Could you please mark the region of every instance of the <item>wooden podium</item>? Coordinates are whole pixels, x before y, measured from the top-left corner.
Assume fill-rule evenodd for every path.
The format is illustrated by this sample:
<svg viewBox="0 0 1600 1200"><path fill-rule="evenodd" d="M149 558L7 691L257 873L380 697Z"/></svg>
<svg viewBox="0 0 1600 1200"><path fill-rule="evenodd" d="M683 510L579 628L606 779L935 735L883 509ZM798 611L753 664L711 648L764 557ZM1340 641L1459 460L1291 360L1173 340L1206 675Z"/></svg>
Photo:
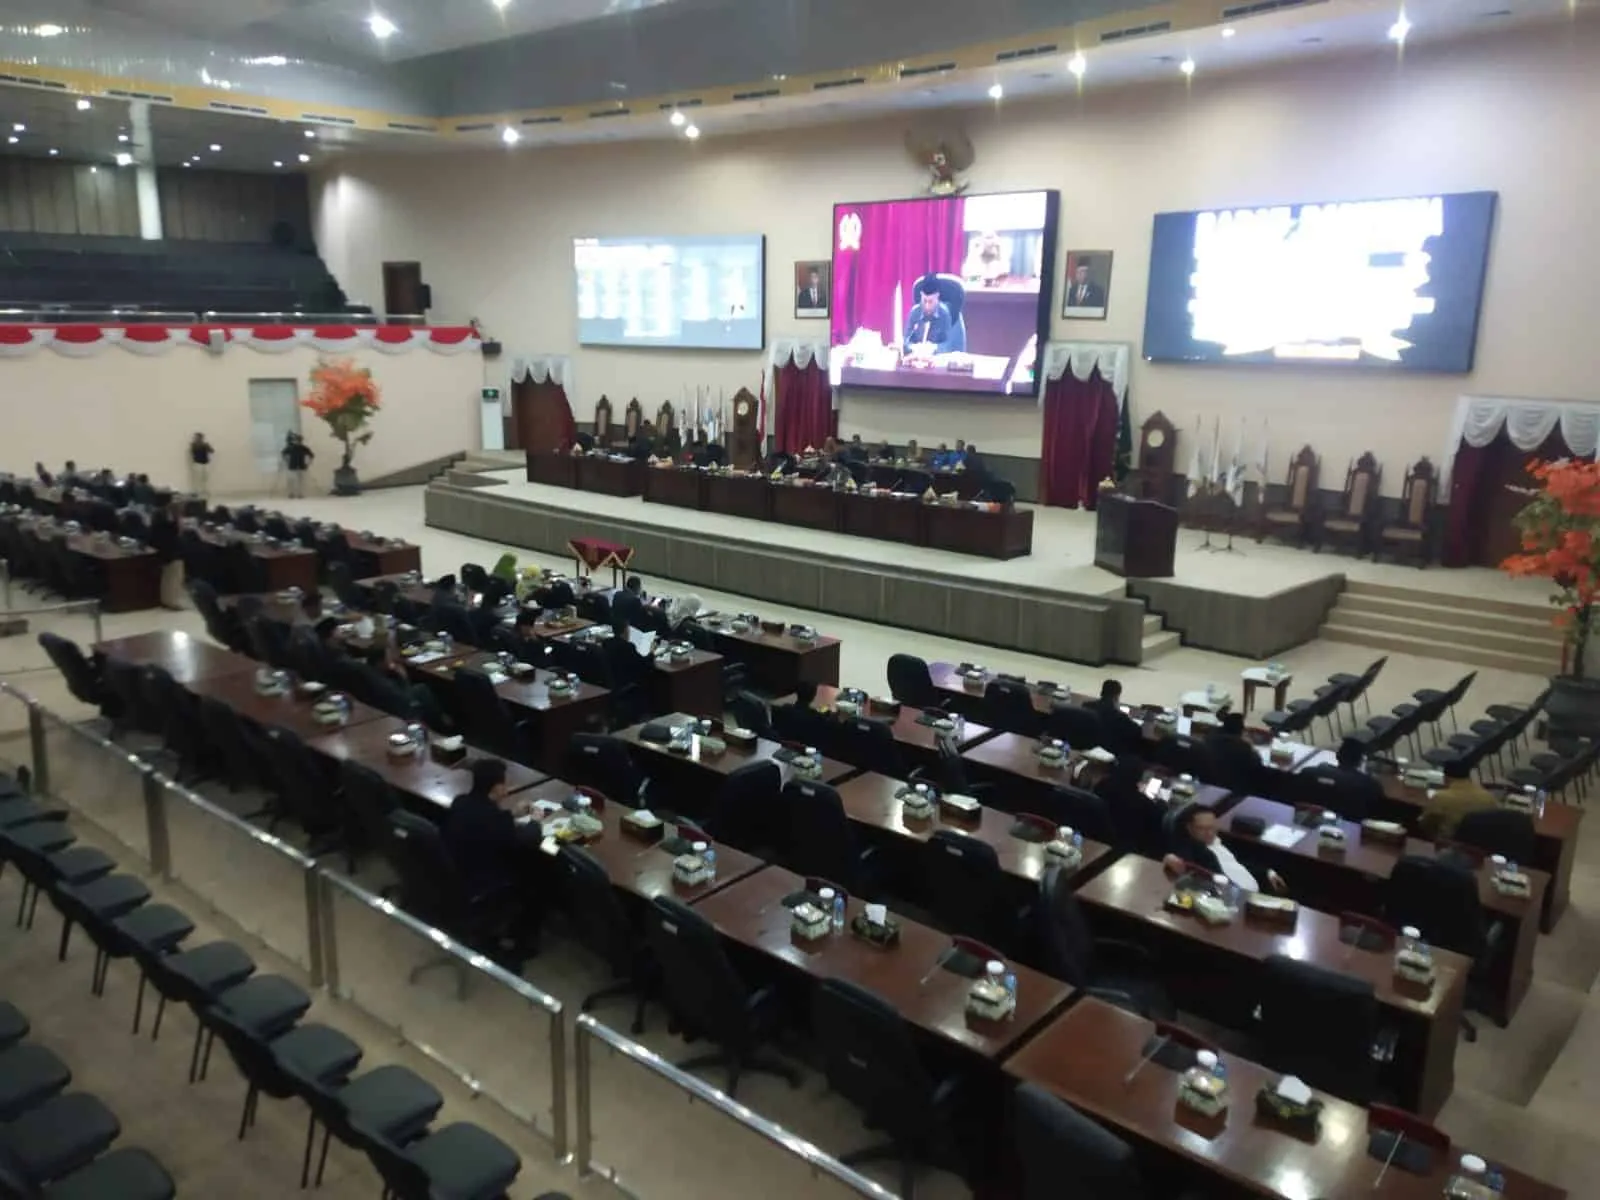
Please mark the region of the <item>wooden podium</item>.
<svg viewBox="0 0 1600 1200"><path fill-rule="evenodd" d="M1154 500L1139 500L1115 492L1103 492L1098 499L1095 565L1124 577L1171 577L1173 570L1178 514L1176 509Z"/></svg>

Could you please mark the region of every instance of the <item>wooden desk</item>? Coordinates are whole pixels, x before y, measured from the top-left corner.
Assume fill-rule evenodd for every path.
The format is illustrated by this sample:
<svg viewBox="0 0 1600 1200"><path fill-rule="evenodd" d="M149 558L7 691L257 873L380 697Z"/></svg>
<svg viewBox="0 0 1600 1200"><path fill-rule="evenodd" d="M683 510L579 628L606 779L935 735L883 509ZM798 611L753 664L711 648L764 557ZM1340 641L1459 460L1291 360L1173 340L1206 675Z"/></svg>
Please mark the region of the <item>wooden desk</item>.
<svg viewBox="0 0 1600 1200"><path fill-rule="evenodd" d="M1070 986L1015 963L1007 964L1018 978L1017 1010L1010 1021L993 1022L969 1016L964 1008L971 981L941 968L928 973L951 943L950 937L891 911L901 928L899 944L886 950L865 942L844 931L806 943L790 934L791 915L780 901L804 888L804 878L779 867L768 867L694 905L726 938L780 961L814 980L841 978L871 990L896 1008L904 1020L944 1041L987 1059L998 1060L1022 1042L1036 1026L1059 1010L1075 992ZM846 919L852 919L862 910L862 901L850 899Z"/></svg>
<svg viewBox="0 0 1600 1200"><path fill-rule="evenodd" d="M706 507L704 489L705 473L692 467L650 467L645 471L643 493L644 501L700 510Z"/></svg>
<svg viewBox="0 0 1600 1200"><path fill-rule="evenodd" d="M284 729L307 741L373 721L392 719L389 714L352 698L351 714L341 727L319 722L313 710L321 696L314 698L302 696L295 691L279 695L262 695L255 690L255 675L251 672L214 676L187 683L187 690L199 698L210 699L224 704L237 715L261 727L276 727Z"/></svg>
<svg viewBox="0 0 1600 1200"><path fill-rule="evenodd" d="M1400 1035L1400 1044L1388 1071L1403 1107L1431 1118L1436 1115L1453 1088L1455 1050L1469 964L1462 956L1437 948L1433 952L1438 977L1430 990L1395 976L1392 953L1366 951L1341 941L1339 918L1302 906L1292 930L1241 916L1222 926L1208 926L1192 915L1170 912L1164 905L1174 882L1158 862L1127 854L1077 890L1095 925L1112 935L1127 937L1153 947L1185 1010L1200 1012L1233 1028L1249 1029L1256 990L1254 968L1271 955L1283 954L1368 981Z"/></svg>
<svg viewBox="0 0 1600 1200"><path fill-rule="evenodd" d="M427 753L399 758L389 753L389 736L406 729L406 721L391 717L341 729L307 741L308 748L334 762L354 761L374 771L401 794L416 800L425 812L435 809L448 809L455 796L471 789L470 763L479 758L494 757L468 746L466 755L453 765L440 763ZM507 787L512 793L545 781L550 776L512 761L507 761Z"/></svg>
<svg viewBox="0 0 1600 1200"><path fill-rule="evenodd" d="M776 489L769 483L767 477L761 473L733 474L718 473L705 476L703 491L706 511L761 520L772 520L772 496Z"/></svg>
<svg viewBox="0 0 1600 1200"><path fill-rule="evenodd" d="M88 561L90 571L97 579L97 592L103 611L113 613L146 610L160 607L163 564L155 551L147 548L123 549L111 541L101 541L89 534L79 533L67 537L66 546L71 553Z"/></svg>
<svg viewBox="0 0 1600 1200"><path fill-rule="evenodd" d="M827 484L801 482L792 484L771 484L771 519L780 523L833 532L839 530L839 512L838 499L844 493L837 493Z"/></svg>
<svg viewBox="0 0 1600 1200"><path fill-rule="evenodd" d="M865 829L920 843L926 843L935 831L947 828L995 847L1002 872L1034 885L1055 860L1041 845L1012 836L1013 816L986 806L971 820L964 820L941 808L925 820L907 816L897 795L906 783L879 774L865 773L835 785L848 818ZM1118 853L1110 847L1085 838L1082 862L1067 875L1074 887L1110 863Z"/></svg>
<svg viewBox="0 0 1600 1200"><path fill-rule="evenodd" d="M187 685L202 680L230 674L248 673L252 675L259 665L253 660L182 632L158 631L98 643L91 649L107 658L140 666L153 666L166 670L177 682Z"/></svg>
<svg viewBox="0 0 1600 1200"><path fill-rule="evenodd" d="M650 692L654 709L663 712L680 712L719 719L723 716L722 656L713 652L695 649L685 662L672 662L663 657L656 657L645 682Z"/></svg>
<svg viewBox="0 0 1600 1200"><path fill-rule="evenodd" d="M1327 1093L1317 1094L1324 1105L1319 1134L1311 1141L1257 1115L1253 1098L1260 1089L1277 1085L1279 1074L1228 1052L1219 1054L1229 1071L1230 1108L1216 1117L1206 1117L1178 1103L1179 1074L1149 1062L1128 1080L1156 1029L1152 1022L1091 997L1082 997L1007 1061L1004 1072L1017 1080L1036 1084L1121 1134L1191 1164L1202 1187L1219 1176L1250 1196L1331 1200L1437 1200L1466 1145L1436 1157L1433 1171L1425 1177L1390 1168L1366 1154L1368 1115L1365 1109ZM1566 1192L1505 1168L1505 1200L1559 1200Z"/></svg>
<svg viewBox="0 0 1600 1200"><path fill-rule="evenodd" d="M702 738L697 734L692 738L690 752L681 755L670 752L666 745L643 741L638 734L644 726L640 724L616 732L615 736L626 742L638 752L642 766L647 774L670 764L689 769L705 780L726 777L739 768L753 763L768 761L782 748L780 743L760 737L754 747L745 749L730 745L724 754L713 756L703 753ZM832 784L857 772L859 768L824 757L821 782ZM672 714L660 719L665 722L680 714Z"/></svg>
<svg viewBox="0 0 1600 1200"><path fill-rule="evenodd" d="M874 495L845 493L840 495L838 505L840 531L851 535L916 545L923 541L923 505L917 496Z"/></svg>
<svg viewBox="0 0 1600 1200"><path fill-rule="evenodd" d="M659 848L659 843L648 842L625 831L620 821L629 808L610 802L595 816L605 824L605 832L582 846L607 872L614 887L646 901L665 894L690 905L764 868L765 862L719 841L713 843L717 853L716 878L688 888L673 879L672 856ZM563 802L575 791L575 786L556 778L517 793L518 804L540 800Z"/></svg>
<svg viewBox="0 0 1600 1200"><path fill-rule="evenodd" d="M1438 848L1431 842L1409 837L1401 844L1364 839L1360 823L1340 820L1347 844L1342 853L1320 849L1315 828L1301 828L1304 835L1293 847L1280 847L1237 832L1234 824L1242 817L1259 818L1271 826L1293 826L1295 811L1291 806L1259 797L1247 797L1231 809L1220 831L1227 843L1246 846L1285 877L1290 893L1300 902L1328 912L1353 911L1381 917L1384 886L1401 858L1410 854L1434 858ZM1510 936L1509 950L1497 960L1500 969L1489 981L1493 1017L1504 1026L1520 1006L1531 982L1538 923L1549 875L1525 865L1531 885L1528 897L1510 897L1493 887L1491 864L1485 863L1478 871L1478 892L1484 908L1506 927Z"/></svg>
<svg viewBox="0 0 1600 1200"><path fill-rule="evenodd" d="M852 718L841 714L834 714L841 720L867 720L888 726L909 767L934 766L939 762L939 733L930 725L923 723L924 710L903 704L895 715L876 713L869 709ZM966 722L955 747L959 752L996 737L996 731L975 722ZM820 709L834 707L841 689L830 685L822 685L818 687L813 707ZM777 703L794 703L792 695ZM947 737L955 738L953 730Z"/></svg>
<svg viewBox="0 0 1600 1200"><path fill-rule="evenodd" d="M956 506L931 504L922 506L924 521L924 543L928 548L1000 559L1008 559L1031 555L1034 514L1033 509L1009 508L993 511Z"/></svg>
<svg viewBox="0 0 1600 1200"><path fill-rule="evenodd" d="M874 485L883 488L893 488L904 485L907 472L916 472L931 477L936 491L941 494L953 491L963 500L973 499L983 488L983 481L977 476L966 472L930 468L925 461L916 463L898 462L876 462L869 464L868 479Z"/></svg>
<svg viewBox="0 0 1600 1200"><path fill-rule="evenodd" d="M974 356L974 370L970 372L949 371L938 366L918 367L905 364L891 363L880 366L869 366L847 363L840 368L842 387L905 388L928 392L954 392L1003 394L1011 359L1005 356ZM1034 387L1030 381L1026 390L1031 395Z"/></svg>
<svg viewBox="0 0 1600 1200"><path fill-rule="evenodd" d="M942 702L952 711L974 711L983 701L983 689L969 689L959 673L959 664L940 661L929 663L930 679L935 690L940 694ZM1037 682L1029 684L1033 710L1047 716L1060 703L1087 704L1093 697L1075 692L1068 686L1054 684L1047 690ZM1059 689L1069 693L1071 699L1063 701L1056 694ZM991 670L990 679L998 678Z"/></svg>
<svg viewBox="0 0 1600 1200"><path fill-rule="evenodd" d="M718 651L727 657L746 664L753 688L775 695L794 694L800 681L838 686L840 674L840 638L822 636L810 642L797 639L786 633L768 633L758 628L744 633L736 633L722 620L701 620L701 624L713 633Z"/></svg>
<svg viewBox="0 0 1600 1200"><path fill-rule="evenodd" d="M621 497L641 496L644 488L644 478L647 468L645 464L631 458L613 459L599 455L573 456L574 486L580 490Z"/></svg>
<svg viewBox="0 0 1600 1200"><path fill-rule="evenodd" d="M575 472L576 456L558 452L538 452L529 450L526 455L527 481L569 488L577 487Z"/></svg>
<svg viewBox="0 0 1600 1200"><path fill-rule="evenodd" d="M371 539L365 539L354 533L346 533L345 537L354 560L353 573L359 578L401 575L410 572L421 572L421 548L401 541L386 539L381 543Z"/></svg>

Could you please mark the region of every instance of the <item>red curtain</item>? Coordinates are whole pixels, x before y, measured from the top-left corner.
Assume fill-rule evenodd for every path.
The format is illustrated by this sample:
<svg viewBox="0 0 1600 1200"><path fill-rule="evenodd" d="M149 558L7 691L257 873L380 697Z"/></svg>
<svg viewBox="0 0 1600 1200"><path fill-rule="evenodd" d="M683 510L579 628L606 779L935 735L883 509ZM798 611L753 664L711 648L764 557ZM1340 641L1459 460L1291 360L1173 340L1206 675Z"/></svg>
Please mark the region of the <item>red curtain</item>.
<svg viewBox="0 0 1600 1200"><path fill-rule="evenodd" d="M925 274L960 273L965 258L964 197L885 203L836 210L833 303L831 319L832 346L847 345L860 328L878 331L886 343L892 343L896 319L903 321L915 299L912 289ZM852 235L841 240L839 226L852 225ZM897 286L901 292L898 315L894 298ZM859 241L853 236L855 222L859 222Z"/></svg>
<svg viewBox="0 0 1600 1200"><path fill-rule="evenodd" d="M1096 508L1099 482L1112 474L1115 460L1118 410L1115 391L1095 367L1087 380L1080 381L1067 369L1058 380L1048 380L1044 400L1043 440L1040 470L1039 502L1051 506Z"/></svg>
<svg viewBox="0 0 1600 1200"><path fill-rule="evenodd" d="M1451 473L1451 492L1443 548L1440 560L1443 566L1469 566L1474 558L1473 543L1482 528L1489 491L1484 485L1487 467L1493 454L1495 443L1480 447L1469 446L1463 439L1456 453Z"/></svg>
<svg viewBox="0 0 1600 1200"><path fill-rule="evenodd" d="M775 443L778 450L796 454L808 447L821 448L826 439L837 434L837 415L833 409L828 377L814 358L808 366L801 368L792 362L781 365L776 374L776 418Z"/></svg>
<svg viewBox="0 0 1600 1200"><path fill-rule="evenodd" d="M565 388L550 377L541 383L528 376L520 381L513 381L512 397L514 424L519 448L544 452L569 450L576 439L576 424Z"/></svg>

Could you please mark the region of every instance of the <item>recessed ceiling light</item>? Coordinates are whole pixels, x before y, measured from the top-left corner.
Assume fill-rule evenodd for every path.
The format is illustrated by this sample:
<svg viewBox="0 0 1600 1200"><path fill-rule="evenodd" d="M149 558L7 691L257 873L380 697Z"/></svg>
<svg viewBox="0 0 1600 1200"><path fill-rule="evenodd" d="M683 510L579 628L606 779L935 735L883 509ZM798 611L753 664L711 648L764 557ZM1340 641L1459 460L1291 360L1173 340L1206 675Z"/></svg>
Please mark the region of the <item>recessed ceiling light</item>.
<svg viewBox="0 0 1600 1200"><path fill-rule="evenodd" d="M276 168L282 168L284 164L281 160L274 160L273 165Z"/></svg>
<svg viewBox="0 0 1600 1200"><path fill-rule="evenodd" d="M304 137L308 139L315 139L317 136L317 132L311 128L304 131Z"/></svg>
<svg viewBox="0 0 1600 1200"><path fill-rule="evenodd" d="M61 25L50 23L45 23L35 27L33 31L36 36L47 38L59 36L66 31Z"/></svg>
<svg viewBox="0 0 1600 1200"><path fill-rule="evenodd" d="M700 138L700 130L696 125L690 124L684 130L685 136L691 140Z"/></svg>
<svg viewBox="0 0 1600 1200"><path fill-rule="evenodd" d="M89 168L90 173L98 173L98 167L92 164Z"/></svg>
<svg viewBox="0 0 1600 1200"><path fill-rule="evenodd" d="M1179 65L1180 71L1186 76L1192 76L1196 69L1196 64L1192 57L1186 57Z"/></svg>
<svg viewBox="0 0 1600 1200"><path fill-rule="evenodd" d="M209 150L214 153L222 150L221 144L214 143L209 145Z"/></svg>
<svg viewBox="0 0 1600 1200"><path fill-rule="evenodd" d="M119 167L123 167L133 164L133 155L123 152L116 155L115 161Z"/></svg>
<svg viewBox="0 0 1600 1200"><path fill-rule="evenodd" d="M507 126L501 130L500 138L505 145L510 146L517 144L521 139L521 135L519 131L513 127Z"/></svg>
<svg viewBox="0 0 1600 1200"><path fill-rule="evenodd" d="M130 140L130 136L126 134L119 134L117 138L119 143L128 143Z"/></svg>
<svg viewBox="0 0 1600 1200"><path fill-rule="evenodd" d="M1003 98L1004 90L1001 84L995 83L989 88L987 93L990 99L995 100Z"/></svg>
<svg viewBox="0 0 1600 1200"><path fill-rule="evenodd" d="M88 111L92 106L92 102L86 98L79 98L76 102L76 107L78 111Z"/></svg>
<svg viewBox="0 0 1600 1200"><path fill-rule="evenodd" d="M191 168L193 164L189 161L185 161L180 165L184 168L187 169Z"/></svg>
<svg viewBox="0 0 1600 1200"><path fill-rule="evenodd" d="M1068 71L1076 77L1081 79L1086 71L1087 63L1085 58L1081 52L1075 54L1069 61L1067 65Z"/></svg>
<svg viewBox="0 0 1600 1200"><path fill-rule="evenodd" d="M1388 38L1398 44L1403 45L1413 26L1406 16L1403 9L1397 19L1388 31Z"/></svg>
<svg viewBox="0 0 1600 1200"><path fill-rule="evenodd" d="M384 15L374 12L367 18L367 24L373 36L384 41L398 31L398 27Z"/></svg>
<svg viewBox="0 0 1600 1200"><path fill-rule="evenodd" d="M670 114L669 121L673 127L681 128L686 124L687 119L684 113L680 110L675 110Z"/></svg>
<svg viewBox="0 0 1600 1200"><path fill-rule="evenodd" d="M18 136L14 135L8 135L7 140L8 144L17 144L20 140Z"/></svg>
<svg viewBox="0 0 1600 1200"><path fill-rule="evenodd" d="M13 131L17 133L26 132L26 124L19 122L13 124Z"/></svg>
<svg viewBox="0 0 1600 1200"><path fill-rule="evenodd" d="M1221 36L1225 38L1233 38L1236 34L1236 30L1230 26L1224 26L1221 31Z"/></svg>
<svg viewBox="0 0 1600 1200"><path fill-rule="evenodd" d="M503 12L507 8L511 2L511 0L491 0L495 8Z"/></svg>
<svg viewBox="0 0 1600 1200"><path fill-rule="evenodd" d="M48 152L49 156L59 156L59 149L55 148L51 148Z"/></svg>
<svg viewBox="0 0 1600 1200"><path fill-rule="evenodd" d="M308 154L302 153L298 155L298 161L303 164L311 162L311 156Z"/></svg>

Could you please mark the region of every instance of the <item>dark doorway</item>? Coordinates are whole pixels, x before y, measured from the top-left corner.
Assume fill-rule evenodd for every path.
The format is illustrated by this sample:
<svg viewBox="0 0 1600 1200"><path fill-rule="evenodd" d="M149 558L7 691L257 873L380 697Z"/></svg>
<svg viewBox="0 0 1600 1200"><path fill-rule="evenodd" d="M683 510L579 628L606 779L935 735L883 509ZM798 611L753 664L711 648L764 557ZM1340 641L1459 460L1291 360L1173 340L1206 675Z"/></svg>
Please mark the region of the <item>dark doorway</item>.
<svg viewBox="0 0 1600 1200"><path fill-rule="evenodd" d="M417 262L384 262L382 266L385 314L390 320L413 318L400 323L420 324L420 317L426 310L421 264Z"/></svg>

